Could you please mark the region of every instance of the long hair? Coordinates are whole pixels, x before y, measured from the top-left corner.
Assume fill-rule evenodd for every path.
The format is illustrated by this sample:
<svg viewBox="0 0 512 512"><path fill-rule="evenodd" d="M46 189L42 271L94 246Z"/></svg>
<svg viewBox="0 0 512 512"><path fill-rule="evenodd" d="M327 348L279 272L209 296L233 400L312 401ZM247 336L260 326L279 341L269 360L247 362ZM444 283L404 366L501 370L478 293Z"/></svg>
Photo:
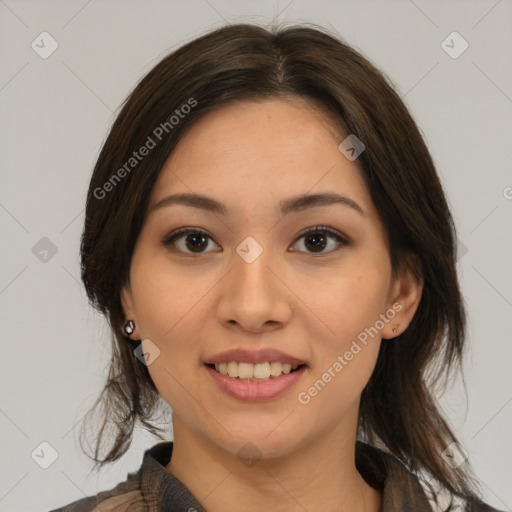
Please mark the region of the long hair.
<svg viewBox="0 0 512 512"><path fill-rule="evenodd" d="M205 114L237 100L254 101L277 98L303 97L319 105L335 119L343 134L355 134L367 147L358 160L368 187L387 234L393 273L409 270L424 283L421 301L409 328L393 340L382 344L374 372L361 396L359 430L368 443L385 448L414 472L427 472L451 493L467 500L477 500L476 485L468 463L450 469L441 453L457 439L435 402L434 389L454 369L461 369L465 334L465 313L456 272L456 237L454 224L436 169L419 129L386 75L341 38L318 27L306 25L266 29L257 25L235 24L208 32L167 55L144 76L126 99L104 143L93 172L87 197L85 223L81 241L81 276L91 304L107 318L112 331L112 355L109 374L103 391L88 414L100 409L102 426L94 431L96 445L93 459L99 466L117 460L128 450L136 422L163 440L152 420L161 399L145 365L134 356L134 344L121 332L124 319L119 293L127 282L134 245L143 224L150 192L165 162L186 130ZM150 144L154 143L145 157L135 158L133 153ZM108 443L105 457L98 457L104 444Z"/></svg>

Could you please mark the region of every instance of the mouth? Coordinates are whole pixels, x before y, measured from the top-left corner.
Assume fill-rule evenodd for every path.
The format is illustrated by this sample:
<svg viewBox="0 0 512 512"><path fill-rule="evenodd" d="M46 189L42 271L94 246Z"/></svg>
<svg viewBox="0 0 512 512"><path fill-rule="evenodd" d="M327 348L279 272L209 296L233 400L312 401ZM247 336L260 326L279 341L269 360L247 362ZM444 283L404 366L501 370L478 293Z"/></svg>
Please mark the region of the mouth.
<svg viewBox="0 0 512 512"><path fill-rule="evenodd" d="M255 363L248 363L235 361L214 363L204 363L205 368L212 378L218 389L232 398L245 402L259 402L279 398L286 395L308 372L308 365L297 360L293 364L276 361L263 361Z"/></svg>
<svg viewBox="0 0 512 512"><path fill-rule="evenodd" d="M237 381L250 382L267 382L298 371L308 366L305 364L299 364L283 363L279 361L269 361L257 363L256 364L243 362L229 361L231 362L213 363L205 363L205 365L220 374Z"/></svg>

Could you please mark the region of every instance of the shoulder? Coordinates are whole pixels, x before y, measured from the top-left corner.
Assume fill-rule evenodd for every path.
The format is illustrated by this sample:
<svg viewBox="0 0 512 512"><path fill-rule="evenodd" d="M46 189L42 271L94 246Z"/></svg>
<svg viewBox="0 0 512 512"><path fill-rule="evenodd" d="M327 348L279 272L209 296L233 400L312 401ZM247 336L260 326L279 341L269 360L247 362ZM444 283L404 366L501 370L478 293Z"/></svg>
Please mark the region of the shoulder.
<svg viewBox="0 0 512 512"><path fill-rule="evenodd" d="M411 510L418 512L503 512L488 505L480 500L468 501L453 495L438 483L422 474L411 472L405 464L387 451L381 448L358 441L356 447L356 465L360 473L370 485L383 491L383 512Z"/></svg>
<svg viewBox="0 0 512 512"><path fill-rule="evenodd" d="M138 472L129 474L126 481L120 483L111 489L103 491L95 495L82 498L59 508L51 510L50 512L108 512L112 511L119 512L145 512L146 509L143 497L140 490Z"/></svg>
<svg viewBox="0 0 512 512"><path fill-rule="evenodd" d="M504 512L504 511L494 508L482 501L467 501L457 496L453 495L443 488L438 487L434 494L422 480L418 480L422 486L429 502L432 512L443 512L447 511L454 512Z"/></svg>

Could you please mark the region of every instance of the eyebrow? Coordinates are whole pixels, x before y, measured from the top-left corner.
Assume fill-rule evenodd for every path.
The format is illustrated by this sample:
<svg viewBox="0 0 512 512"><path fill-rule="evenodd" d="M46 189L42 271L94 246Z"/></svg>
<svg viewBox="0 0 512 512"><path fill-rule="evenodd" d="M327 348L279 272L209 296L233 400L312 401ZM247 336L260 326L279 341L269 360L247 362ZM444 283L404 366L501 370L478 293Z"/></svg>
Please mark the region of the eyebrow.
<svg viewBox="0 0 512 512"><path fill-rule="evenodd" d="M283 216L310 208L338 204L348 206L364 216L365 212L354 200L336 193L317 193L319 194L301 195L284 200L279 203L279 211ZM220 202L210 197L194 193L180 193L165 197L150 208L150 213L160 208L178 204L187 206L226 216L229 212L228 208Z"/></svg>

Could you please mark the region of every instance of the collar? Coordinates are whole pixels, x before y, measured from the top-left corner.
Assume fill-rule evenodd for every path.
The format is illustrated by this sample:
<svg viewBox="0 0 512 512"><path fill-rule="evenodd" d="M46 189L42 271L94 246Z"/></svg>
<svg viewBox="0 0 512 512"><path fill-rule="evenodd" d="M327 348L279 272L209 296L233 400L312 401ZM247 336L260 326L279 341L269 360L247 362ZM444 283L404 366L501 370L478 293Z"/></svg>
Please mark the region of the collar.
<svg viewBox="0 0 512 512"><path fill-rule="evenodd" d="M409 472L403 463L390 454L363 442L357 440L356 447L356 468L367 483L383 493L383 498L381 512L392 512L398 510L402 512L433 512L422 486L416 476ZM139 476L141 493L148 506L148 512L164 512L170 510L177 512L207 512L183 483L170 473L165 468L171 458L173 447L173 442L168 441L157 444L145 451Z"/></svg>

